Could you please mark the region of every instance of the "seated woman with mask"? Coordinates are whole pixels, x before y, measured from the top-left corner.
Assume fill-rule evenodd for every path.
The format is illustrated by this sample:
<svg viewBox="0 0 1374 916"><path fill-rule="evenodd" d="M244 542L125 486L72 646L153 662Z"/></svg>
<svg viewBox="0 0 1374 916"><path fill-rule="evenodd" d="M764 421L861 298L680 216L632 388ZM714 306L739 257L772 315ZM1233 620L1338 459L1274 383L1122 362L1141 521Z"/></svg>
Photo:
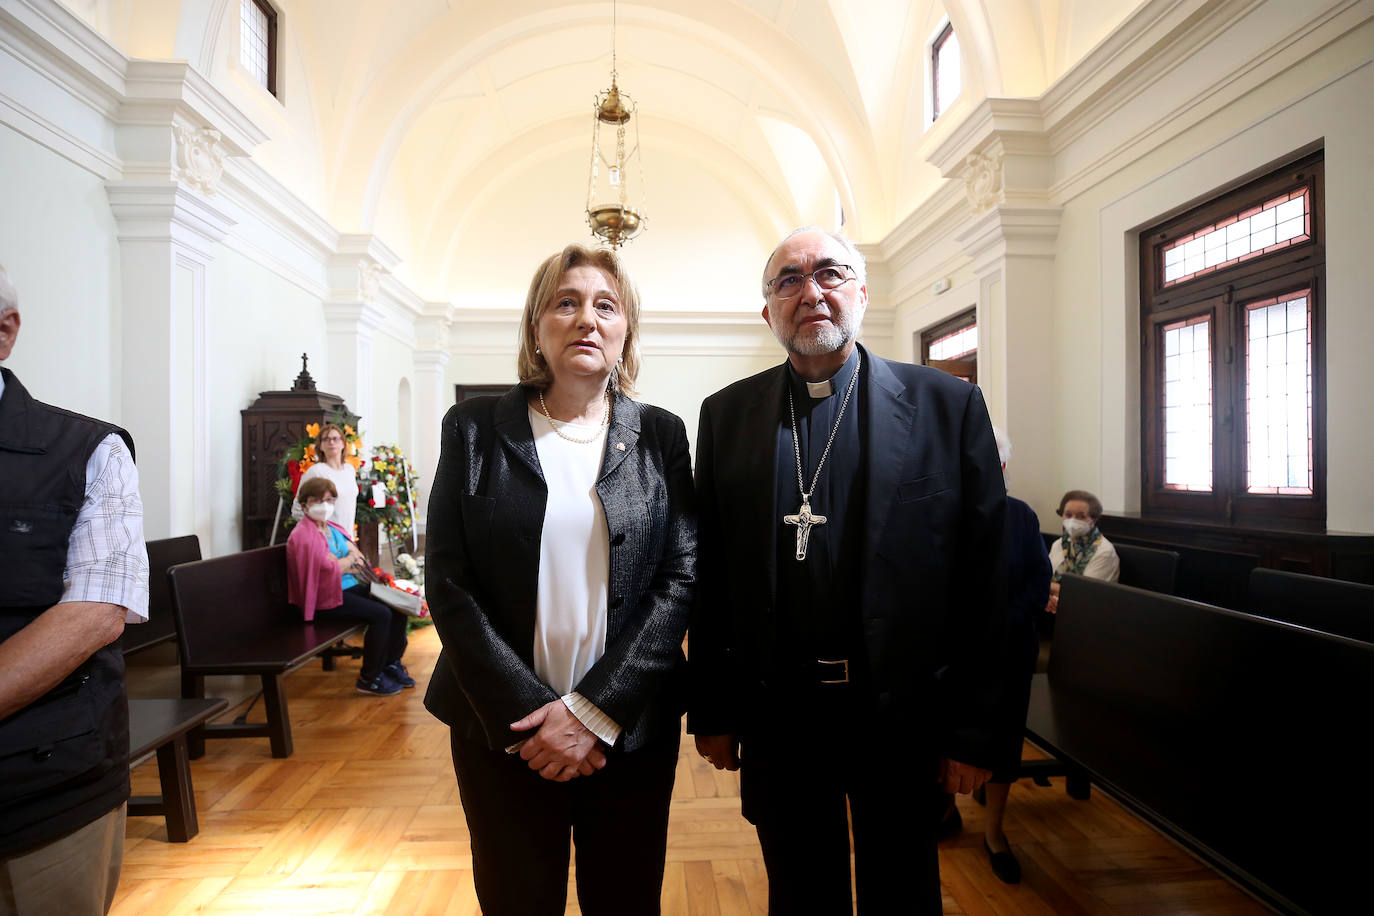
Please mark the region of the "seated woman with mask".
<svg viewBox="0 0 1374 916"><path fill-rule="evenodd" d="M1051 614L1056 614L1062 574L1069 573L1114 582L1119 579L1120 563L1114 547L1100 532L1097 526L1103 510L1100 500L1092 493L1082 490L1070 490L1064 494L1059 505L1058 513L1062 520L1063 536L1051 545L1049 552L1050 562L1054 570L1050 598L1045 610Z"/></svg>
<svg viewBox="0 0 1374 916"><path fill-rule="evenodd" d="M407 642L407 617L370 597L370 587L353 573L365 574L366 560L341 526L328 520L335 509L338 494L334 482L323 476L303 481L296 496L305 516L293 529L287 541L288 601L302 610L305 621L324 619L359 621L367 624L364 640L362 670L355 686L358 692L375 696L389 696L416 685L401 661Z"/></svg>

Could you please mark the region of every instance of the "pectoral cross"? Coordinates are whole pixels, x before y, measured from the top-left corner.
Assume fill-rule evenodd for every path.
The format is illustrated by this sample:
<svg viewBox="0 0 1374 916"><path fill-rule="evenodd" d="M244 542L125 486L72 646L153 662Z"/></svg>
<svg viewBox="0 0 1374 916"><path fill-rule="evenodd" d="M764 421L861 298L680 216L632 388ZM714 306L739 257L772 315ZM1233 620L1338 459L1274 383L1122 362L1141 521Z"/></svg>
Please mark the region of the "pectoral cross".
<svg viewBox="0 0 1374 916"><path fill-rule="evenodd" d="M805 559L809 540L810 530L813 526L824 525L828 519L824 516L816 515L812 513L808 498L804 496L798 513L793 515L785 515L782 520L789 525L797 526L796 543L796 558L799 562Z"/></svg>

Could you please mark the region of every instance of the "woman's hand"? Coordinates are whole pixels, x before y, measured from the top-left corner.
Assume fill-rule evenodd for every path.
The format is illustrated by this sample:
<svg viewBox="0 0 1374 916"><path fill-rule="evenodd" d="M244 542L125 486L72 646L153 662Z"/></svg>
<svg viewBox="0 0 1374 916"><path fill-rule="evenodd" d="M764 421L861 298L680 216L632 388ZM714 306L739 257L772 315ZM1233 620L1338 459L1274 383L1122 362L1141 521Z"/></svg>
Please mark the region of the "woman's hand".
<svg viewBox="0 0 1374 916"><path fill-rule="evenodd" d="M365 557L353 542L348 542L348 552L344 557L335 558L339 565L341 574L349 573L356 569L361 569L367 567L367 562Z"/></svg>
<svg viewBox="0 0 1374 916"><path fill-rule="evenodd" d="M519 753L529 766L544 778L552 781L565 782L580 775L590 775L606 765L605 754L598 747L598 739L574 716L561 699L556 699L511 725L511 730L518 732L538 727L538 731L522 743Z"/></svg>

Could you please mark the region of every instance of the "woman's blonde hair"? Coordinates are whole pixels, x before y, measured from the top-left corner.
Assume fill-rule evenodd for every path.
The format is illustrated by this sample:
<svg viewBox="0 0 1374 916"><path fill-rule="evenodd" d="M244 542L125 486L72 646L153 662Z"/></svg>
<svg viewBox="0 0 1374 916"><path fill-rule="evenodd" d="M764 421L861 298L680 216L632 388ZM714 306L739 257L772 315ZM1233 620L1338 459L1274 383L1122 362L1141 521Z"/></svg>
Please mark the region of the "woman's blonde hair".
<svg viewBox="0 0 1374 916"><path fill-rule="evenodd" d="M623 262L614 251L607 249L592 249L572 243L540 264L531 281L521 320L517 368L520 382L543 391L554 381L552 372L543 356L536 352L535 326L553 302L563 275L574 267L587 266L599 268L612 280L626 319L626 334L621 359L612 371L608 387L627 396L637 395L636 381L640 365L638 330L640 307L638 291Z"/></svg>

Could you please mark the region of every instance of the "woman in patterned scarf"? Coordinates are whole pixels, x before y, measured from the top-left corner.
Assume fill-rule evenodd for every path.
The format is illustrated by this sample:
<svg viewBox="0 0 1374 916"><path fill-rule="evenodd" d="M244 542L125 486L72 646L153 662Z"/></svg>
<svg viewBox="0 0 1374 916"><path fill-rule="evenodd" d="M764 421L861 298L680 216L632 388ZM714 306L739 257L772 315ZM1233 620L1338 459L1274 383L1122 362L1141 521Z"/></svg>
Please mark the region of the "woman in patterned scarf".
<svg viewBox="0 0 1374 916"><path fill-rule="evenodd" d="M1047 612L1053 614L1057 612L1061 576L1066 573L1115 582L1119 576L1119 559L1113 546L1100 532L1097 526L1103 510L1100 500L1092 493L1082 490L1070 490L1061 497L1058 513L1062 520L1063 532L1061 537L1050 546L1049 556L1054 572Z"/></svg>

